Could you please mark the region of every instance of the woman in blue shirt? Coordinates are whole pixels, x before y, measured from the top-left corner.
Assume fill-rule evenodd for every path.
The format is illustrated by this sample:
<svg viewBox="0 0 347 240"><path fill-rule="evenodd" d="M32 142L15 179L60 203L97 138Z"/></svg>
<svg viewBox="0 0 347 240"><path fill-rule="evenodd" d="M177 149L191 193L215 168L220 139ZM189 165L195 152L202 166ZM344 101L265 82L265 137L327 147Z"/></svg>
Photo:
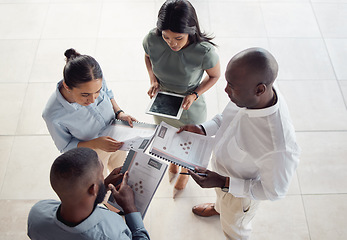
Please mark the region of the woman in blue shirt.
<svg viewBox="0 0 347 240"><path fill-rule="evenodd" d="M55 91L50 98L43 112L43 118L46 123L51 136L55 144L60 152L65 152L73 148L80 147L86 147L91 148L97 151L100 158L103 158L103 162L106 163L111 154L119 149L124 144L108 136L99 137L99 133L109 125L115 118L126 121L132 126L132 121L136 121L136 119L123 112L116 102L112 91L108 89L98 62L93 57L86 55L81 55L73 49L65 50L66 62L63 72L64 79L59 82ZM116 152L114 155L121 155L120 157L124 157L125 153ZM118 158L115 156L112 159Z"/></svg>

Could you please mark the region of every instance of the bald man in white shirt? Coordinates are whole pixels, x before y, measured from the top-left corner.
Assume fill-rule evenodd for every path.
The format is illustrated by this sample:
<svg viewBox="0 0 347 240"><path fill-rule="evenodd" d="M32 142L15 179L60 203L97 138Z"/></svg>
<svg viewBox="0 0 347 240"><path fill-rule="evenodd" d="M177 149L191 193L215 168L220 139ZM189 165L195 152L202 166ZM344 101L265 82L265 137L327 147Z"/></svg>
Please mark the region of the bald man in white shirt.
<svg viewBox="0 0 347 240"><path fill-rule="evenodd" d="M215 137L215 145L212 156L212 167L213 171L196 169L199 172L206 173L208 177L202 177L191 171L190 173L195 181L203 188L215 188L217 196L216 202L201 204L193 207L193 212L198 215L206 217L216 215L220 215L221 224L225 235L228 239L249 239L251 232L251 223L261 200L275 200L283 198L286 194L290 183L299 162L299 154L300 150L296 143L295 131L292 125L287 106L281 94L273 85L278 73L278 65L274 57L266 49L256 48L249 48L235 55L228 64L225 75L227 82L225 90L231 100L221 114L217 115L211 120L200 125L188 125L181 128L179 132L184 130Z"/></svg>

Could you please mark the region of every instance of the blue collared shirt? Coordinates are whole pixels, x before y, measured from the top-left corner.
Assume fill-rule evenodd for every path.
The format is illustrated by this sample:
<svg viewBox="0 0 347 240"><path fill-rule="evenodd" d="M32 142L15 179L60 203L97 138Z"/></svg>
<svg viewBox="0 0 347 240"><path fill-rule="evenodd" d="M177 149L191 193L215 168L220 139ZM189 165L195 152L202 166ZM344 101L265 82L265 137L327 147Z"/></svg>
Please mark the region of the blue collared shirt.
<svg viewBox="0 0 347 240"><path fill-rule="evenodd" d="M59 239L69 240L88 239L103 239L107 240L120 239L150 239L148 233L145 228L140 214L139 212L135 212L125 215L126 224L122 217L115 213L107 209L97 206L89 217L75 227L69 227L57 219L57 211L61 203L55 200L42 200L34 205L29 213L28 222L28 236L34 240L44 240L48 239L52 240Z"/></svg>
<svg viewBox="0 0 347 240"><path fill-rule="evenodd" d="M76 103L69 103L62 95L59 90L62 84L61 80L57 85L56 91L52 95L47 103L42 115L42 116L45 121L50 134L53 139L55 144L60 152L65 152L76 147L80 141L88 141L98 137L99 133L115 119L115 115L111 101L114 97L112 91L108 89L105 81L103 78L102 88L98 97L95 102L87 106L83 106Z"/></svg>

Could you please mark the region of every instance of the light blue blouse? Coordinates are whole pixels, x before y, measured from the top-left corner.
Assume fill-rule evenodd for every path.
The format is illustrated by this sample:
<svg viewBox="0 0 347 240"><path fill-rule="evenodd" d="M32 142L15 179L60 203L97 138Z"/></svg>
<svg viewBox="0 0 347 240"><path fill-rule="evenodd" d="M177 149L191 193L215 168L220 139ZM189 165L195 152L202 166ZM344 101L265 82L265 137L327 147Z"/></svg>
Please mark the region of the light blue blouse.
<svg viewBox="0 0 347 240"><path fill-rule="evenodd" d="M83 106L76 103L69 103L61 94L59 90L62 84L62 81L59 82L55 91L50 98L43 112L42 116L45 121L50 134L53 139L55 144L60 152L65 152L76 147L80 141L87 141L98 137L99 133L112 122L115 116L111 101L114 97L113 92L107 88L105 80L103 78L102 88L98 97L93 104L87 106Z"/></svg>

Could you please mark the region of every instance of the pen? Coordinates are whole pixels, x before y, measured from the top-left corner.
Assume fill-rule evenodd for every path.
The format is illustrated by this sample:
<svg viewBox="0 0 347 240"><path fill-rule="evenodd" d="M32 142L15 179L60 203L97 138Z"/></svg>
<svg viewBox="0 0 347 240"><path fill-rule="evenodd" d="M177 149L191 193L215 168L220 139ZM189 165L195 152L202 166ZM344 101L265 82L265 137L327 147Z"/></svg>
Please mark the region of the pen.
<svg viewBox="0 0 347 240"><path fill-rule="evenodd" d="M197 175L207 177L207 174L205 173L196 173ZM180 174L185 175L190 175L190 174L185 172L181 172Z"/></svg>

